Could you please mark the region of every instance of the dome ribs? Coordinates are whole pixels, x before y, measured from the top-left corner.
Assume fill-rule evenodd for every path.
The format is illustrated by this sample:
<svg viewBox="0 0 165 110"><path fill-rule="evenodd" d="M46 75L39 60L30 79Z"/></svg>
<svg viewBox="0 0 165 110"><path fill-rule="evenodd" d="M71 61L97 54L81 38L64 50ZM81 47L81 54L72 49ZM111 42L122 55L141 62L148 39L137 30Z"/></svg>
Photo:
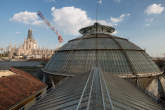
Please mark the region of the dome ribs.
<svg viewBox="0 0 165 110"><path fill-rule="evenodd" d="M133 73L133 75L136 75L137 73L130 60L127 54L125 49L123 49L123 48L117 40L116 42L116 39L112 37L112 39L120 48L123 53L123 54L125 57L129 65L129 66Z"/></svg>
<svg viewBox="0 0 165 110"><path fill-rule="evenodd" d="M102 25L98 25L98 30L99 31L95 30L97 29L96 25L93 25L93 30L92 27L88 28L91 29L91 30L82 36L75 39L69 41L57 51L49 62L44 69L45 72L54 74L55 75L73 76L78 74L82 74L90 71L91 67L95 66L96 67L101 67L104 72L115 74L120 77L123 78L130 78L137 79L137 77L142 77L155 76L159 75L160 72L156 66L152 61L150 57L146 54L144 50L134 44L127 39L112 35L105 30L107 29L101 31L100 28L101 30Z"/></svg>

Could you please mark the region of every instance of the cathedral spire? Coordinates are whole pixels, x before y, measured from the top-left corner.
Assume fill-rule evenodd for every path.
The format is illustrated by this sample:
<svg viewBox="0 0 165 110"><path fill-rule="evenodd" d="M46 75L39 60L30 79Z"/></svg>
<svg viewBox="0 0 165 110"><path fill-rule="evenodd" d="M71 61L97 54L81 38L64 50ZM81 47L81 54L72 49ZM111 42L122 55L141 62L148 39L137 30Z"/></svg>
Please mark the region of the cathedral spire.
<svg viewBox="0 0 165 110"><path fill-rule="evenodd" d="M33 39L32 34L32 29L29 29L28 31L28 35L27 39L31 39L32 40Z"/></svg>

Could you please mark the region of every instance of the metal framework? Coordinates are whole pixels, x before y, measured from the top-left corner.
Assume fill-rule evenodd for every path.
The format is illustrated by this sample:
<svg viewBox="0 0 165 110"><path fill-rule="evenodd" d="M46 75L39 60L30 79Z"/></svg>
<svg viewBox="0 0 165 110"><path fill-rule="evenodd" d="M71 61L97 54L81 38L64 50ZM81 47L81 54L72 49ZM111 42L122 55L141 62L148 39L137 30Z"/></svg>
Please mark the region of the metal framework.
<svg viewBox="0 0 165 110"><path fill-rule="evenodd" d="M53 89L45 96L34 105L30 110L143 110L141 109L150 110L163 110L163 106L162 108L159 104L154 103L154 101L147 96L140 90L133 85L124 80L114 76L111 74L104 73L100 68L96 67L92 67L92 69L90 73L86 73L72 77L73 78L68 78L64 80Z"/></svg>
<svg viewBox="0 0 165 110"><path fill-rule="evenodd" d="M132 70L132 74L136 75L137 73L129 58L127 54L125 48L124 50L120 43L116 41L117 40L112 37L112 40L119 46L123 53L123 54L125 57L129 65L131 70ZM129 49L128 48L128 50L129 50Z"/></svg>
<svg viewBox="0 0 165 110"><path fill-rule="evenodd" d="M96 104L102 104L99 106L101 106L100 110L108 110L110 107L110 110L114 110L113 107L112 100L109 93L110 93L109 91L105 80L103 74L99 68L95 67L93 67L89 75L83 90L81 95L80 99L76 108L76 110L81 110L82 105L87 107L87 110L91 110L92 108L91 102L96 98L97 99L96 97L100 97L101 95L101 100L96 100ZM83 104L82 101L85 100L86 97L84 97L86 91L87 93L88 99L86 105ZM107 101L108 98L108 103Z"/></svg>

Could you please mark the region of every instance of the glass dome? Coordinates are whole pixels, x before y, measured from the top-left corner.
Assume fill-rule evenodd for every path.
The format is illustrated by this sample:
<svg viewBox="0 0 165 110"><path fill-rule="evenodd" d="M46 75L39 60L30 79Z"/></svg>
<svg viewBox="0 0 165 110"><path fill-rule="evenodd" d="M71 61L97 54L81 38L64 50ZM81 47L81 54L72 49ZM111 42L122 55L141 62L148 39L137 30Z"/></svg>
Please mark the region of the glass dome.
<svg viewBox="0 0 165 110"><path fill-rule="evenodd" d="M97 66L101 67L102 71L114 74L119 75L122 77L140 77L157 75L161 74L159 69L156 64L152 61L151 57L142 49L127 39L118 37L110 34L116 30L112 27L106 26L96 23L94 25L80 29L80 33L84 35L82 37L71 40L63 46L57 51L55 53L47 64L43 70L45 72L56 75L72 76L73 75L89 72L93 66Z"/></svg>

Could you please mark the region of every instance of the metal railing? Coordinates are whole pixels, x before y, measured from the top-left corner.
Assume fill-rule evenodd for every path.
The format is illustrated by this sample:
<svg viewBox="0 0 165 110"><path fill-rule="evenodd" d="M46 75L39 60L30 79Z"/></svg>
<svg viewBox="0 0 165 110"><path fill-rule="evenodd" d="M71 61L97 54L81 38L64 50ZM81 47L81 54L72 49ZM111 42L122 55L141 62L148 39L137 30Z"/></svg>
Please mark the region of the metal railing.
<svg viewBox="0 0 165 110"><path fill-rule="evenodd" d="M84 86L83 90L81 94L81 96L78 102L78 104L76 108L76 110L80 110L83 106L84 108L85 106L86 110L94 109L92 108L93 106L91 105L95 105L95 108L97 104L102 110L114 110L113 107L112 101L110 96L110 92L107 86L107 84L104 78L103 72L101 71L102 70L96 67L93 67ZM84 101L84 100L88 100L87 101L85 104ZM88 96L87 99L86 98L85 96ZM101 100L98 99L101 97Z"/></svg>

